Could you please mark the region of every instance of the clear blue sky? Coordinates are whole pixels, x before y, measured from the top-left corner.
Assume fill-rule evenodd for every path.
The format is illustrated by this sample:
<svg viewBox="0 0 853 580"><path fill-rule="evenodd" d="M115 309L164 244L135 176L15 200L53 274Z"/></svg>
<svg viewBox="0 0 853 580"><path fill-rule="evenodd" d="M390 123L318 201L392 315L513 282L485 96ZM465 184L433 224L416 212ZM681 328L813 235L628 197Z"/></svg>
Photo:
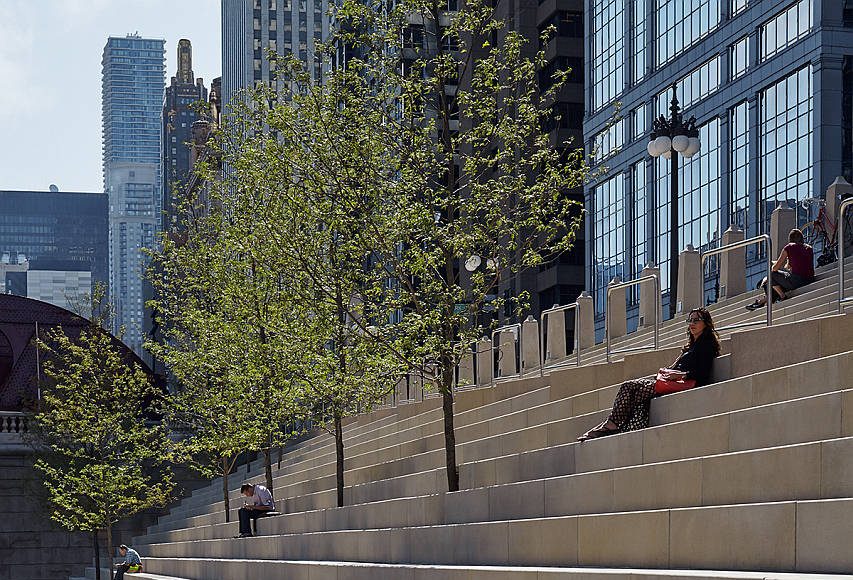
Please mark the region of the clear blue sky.
<svg viewBox="0 0 853 580"><path fill-rule="evenodd" d="M166 40L166 84L175 73L177 40L187 38L192 42L194 74L202 77L208 89L211 79L221 75L220 0L0 0L0 190L21 189L45 190L54 182L62 191L102 191L101 124L101 56L107 38L137 32L142 36Z"/></svg>

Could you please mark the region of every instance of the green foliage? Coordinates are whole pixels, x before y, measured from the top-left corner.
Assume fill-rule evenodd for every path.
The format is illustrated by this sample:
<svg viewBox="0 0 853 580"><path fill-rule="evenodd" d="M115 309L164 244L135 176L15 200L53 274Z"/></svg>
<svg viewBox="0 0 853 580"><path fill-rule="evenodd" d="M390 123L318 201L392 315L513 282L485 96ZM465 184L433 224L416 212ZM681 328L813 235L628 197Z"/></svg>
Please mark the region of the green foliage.
<svg viewBox="0 0 853 580"><path fill-rule="evenodd" d="M168 349L180 343L184 353L169 364L197 384L267 384L287 385L291 397L321 418L333 417L338 436L341 417L370 407L387 394L404 372L423 371L444 397L447 467L455 471L453 416L454 369L470 345L497 323L496 313L504 306L500 292L525 272L554 260L573 245L580 225L581 206L568 196L588 175L582 151L556 141L550 131L554 104L568 71L558 71L544 94L538 88L546 61L547 33L537 49L496 19L490 1L472 0L450 18L435 0L404 0L394 3L345 0L334 8L340 28L321 52L343 65L324 72L323 83L314 82L307 64L291 56L269 55L280 75L276 90L262 88L231 103L234 110L214 146L228 171L206 166L200 168L208 186L210 220L201 231L190 231L185 245L166 249L166 270L173 286L165 295L190 294L192 305L181 299L162 307L177 324ZM462 266L473 255L481 256L484 266L469 275ZM170 251L187 254L187 265L172 268ZM526 295L511 298L515 314L523 313ZM423 29L424 42L411 42L413 24ZM246 387L227 395L236 403ZM455 475L449 475L450 490L459 485ZM232 420L252 424L249 416Z"/></svg>
<svg viewBox="0 0 853 580"><path fill-rule="evenodd" d="M76 337L69 337L60 329L50 332L38 345L45 355L44 370L50 381L44 386L39 412L34 416L33 443L39 452L35 467L42 473L51 506L51 518L69 530L92 531L106 529L119 520L151 507L163 505L169 500L173 484L168 462L171 456L171 446L162 426L148 419L150 413L160 402L161 394L149 377L136 362L123 355L116 340L101 328L102 318L97 317ZM92 311L100 313L103 288L96 290Z"/></svg>

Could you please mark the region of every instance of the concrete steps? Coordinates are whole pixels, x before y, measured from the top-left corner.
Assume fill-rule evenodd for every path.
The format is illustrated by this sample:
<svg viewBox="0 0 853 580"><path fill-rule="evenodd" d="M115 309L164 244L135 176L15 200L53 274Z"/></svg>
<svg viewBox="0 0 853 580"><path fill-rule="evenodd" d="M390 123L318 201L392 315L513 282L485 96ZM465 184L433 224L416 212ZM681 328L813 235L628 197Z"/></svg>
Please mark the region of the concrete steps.
<svg viewBox="0 0 853 580"><path fill-rule="evenodd" d="M784 303L789 305L777 313L777 322L783 322L790 318L833 314L833 309L826 305L825 295L820 295L822 287L835 281L835 269L828 274L822 273L823 278L801 290L802 294L793 297ZM359 454L358 442L372 437L374 446L381 441L381 429L385 428L385 439L396 436L388 431L401 428L387 417L378 419L375 423L357 427L353 430L352 441L347 443L347 454L351 458ZM298 448L303 453L292 452L288 458L290 463L297 461L309 453L317 453L321 448L326 450L325 476L333 479L334 469L334 453L331 438L322 438L328 440L326 444L318 443L309 444ZM751 298L730 300L721 306L735 311L736 321L756 314L741 309L742 305L750 302ZM200 492L198 506L221 496L215 482L207 492ZM679 330L671 337L663 336L662 341L671 338L677 345L683 338L683 324L679 321L672 326ZM604 355L601 347L597 348L587 363L604 362ZM436 421L440 421L440 409L435 408L431 411L427 411ZM803 310L803 306L810 306L802 301L817 301L819 305ZM642 341L642 333L631 335L633 341ZM232 498L240 500L237 490L232 493ZM291 495L290 491L285 491L283 497ZM183 505L194 505L191 500ZM460 397L464 398L465 393L460 393ZM465 421L460 416L459 421ZM850 279L853 281L853 272Z"/></svg>
<svg viewBox="0 0 853 580"><path fill-rule="evenodd" d="M553 394L550 387L522 394L517 397L470 410L460 415L476 418L478 413L491 409L490 418L465 427L463 419L458 435L460 444L458 451L462 463L482 459L481 452L504 454L514 450L531 449L573 441L577 435L600 419L611 404L617 387L609 386L559 400L535 405L534 400L541 401ZM351 485L372 481L374 486L383 485L382 480L431 469L437 470L423 485L432 490L443 489L443 449L440 435L431 436L432 450L416 453L425 440L416 430L413 448L404 443L376 450L351 458L359 463L372 462L366 466L349 469L346 482ZM154 532L183 525L205 525L223 520L220 501L191 510L174 510L172 515L150 530ZM334 505L334 476L329 475L323 479L327 485L326 490L292 497L287 502L287 511L300 511ZM285 497L281 490L297 493L301 485L316 485L317 472L309 470L285 476L296 479L296 483L285 488L281 477L277 478L276 497ZM789 382L788 373L793 372L797 377L802 373L795 368L784 367L759 376L756 380L770 381L770 376L786 386ZM818 377L838 366L838 361L830 358L823 362L830 366L825 368L819 360L809 363L815 370L813 376ZM700 397L702 392L715 392L736 388L736 383L724 383L710 391L702 389L678 395L689 399ZM375 496L350 496L347 502L385 499ZM423 488L411 487L405 495L422 494ZM465 481L466 470L462 467L463 485L474 484L478 479ZM763 329L750 331L750 335L768 333ZM496 412L505 412L496 420L492 420ZM807 380L800 385L811 385L814 381ZM665 398L655 401L655 409ZM762 401L772 400L766 394ZM705 408L696 412L708 412Z"/></svg>
<svg viewBox="0 0 853 580"><path fill-rule="evenodd" d="M776 325L724 332L726 356L715 362L715 384L653 400L650 428L578 444L574 437L606 415L621 380L646 375L675 359L675 346L684 341L683 321L672 322L661 335L665 350L630 354L605 365L601 346L589 350L584 366L553 369L544 375L498 382L494 387L465 390L456 395L456 424L462 491L445 493L440 411L437 398L368 414L346 426L346 508L334 508L334 446L330 437L317 437L286 450L281 470L274 470L275 494L289 513L259 520L260 537L238 540L236 523L222 524L220 481L183 502L135 542L146 565L145 575L126 576L161 580L276 577L299 578L712 578L811 578L853 571L853 358L853 325L849 316L834 316L834 274L827 268L818 280L774 312ZM713 307L718 324L760 315L742 309L753 298L751 294ZM641 332L623 340L619 347L639 344L650 334Z"/></svg>
<svg viewBox="0 0 853 580"><path fill-rule="evenodd" d="M391 527L415 523L425 525L507 518L518 519L551 515L566 515L616 509L625 510L676 505L705 505L709 502L740 503L762 500L838 498L853 490L844 480L853 472L853 448L848 438L853 435L853 420L844 426L844 410L853 417L853 390L829 393L670 424L596 441L548 448L522 466L518 457L505 457L493 462L489 485L452 494L410 498L397 502L379 502L303 514L291 514L259 520L259 530L265 534L368 527ZM182 529L149 536L143 541L192 541L205 538L227 538L237 532L233 523ZM540 479L559 460L571 475ZM813 468L792 483L784 476L806 466ZM728 476L746 482L741 486L712 478ZM813 412L819 421L812 424L797 418ZM746 483L760 484L764 475L775 478L750 490ZM656 496L646 491L642 483L652 481ZM773 429L780 418L785 420L786 429ZM676 490L665 484L669 481L681 482ZM692 477L689 488L679 486ZM820 463L826 457L826 470Z"/></svg>
<svg viewBox="0 0 853 580"><path fill-rule="evenodd" d="M152 580L252 580L259 578L286 578L290 580L528 580L853 580L853 575L801 574L712 570L615 568L566 568L533 566L529 567L412 565L349 562L270 560L220 559L190 560L158 558L150 561L157 568L181 570L182 578L154 575L126 575L126 578L146 578Z"/></svg>
<svg viewBox="0 0 853 580"><path fill-rule="evenodd" d="M248 540L200 540L186 543L149 546L150 558L184 558L188 559L235 558L253 560L302 559L312 561L359 561L373 563L518 566L526 565L667 568L692 568L842 573L853 569L853 555L848 546L853 529L853 500L847 499L757 503L688 508L676 508L628 512L398 528L334 531L259 537Z"/></svg>

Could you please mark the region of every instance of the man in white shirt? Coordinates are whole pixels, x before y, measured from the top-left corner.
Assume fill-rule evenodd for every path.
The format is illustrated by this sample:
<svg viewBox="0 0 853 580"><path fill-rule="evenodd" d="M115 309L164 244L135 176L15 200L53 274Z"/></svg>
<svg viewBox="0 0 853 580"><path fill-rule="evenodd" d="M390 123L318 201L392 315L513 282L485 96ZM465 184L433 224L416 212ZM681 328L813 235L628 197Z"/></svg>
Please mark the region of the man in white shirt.
<svg viewBox="0 0 853 580"><path fill-rule="evenodd" d="M269 512L274 510L274 501L271 493L265 486L258 484L250 484L246 483L241 486L241 494L251 499L238 510L239 522L239 537L249 537L253 536L252 529L252 522L258 518L265 516Z"/></svg>

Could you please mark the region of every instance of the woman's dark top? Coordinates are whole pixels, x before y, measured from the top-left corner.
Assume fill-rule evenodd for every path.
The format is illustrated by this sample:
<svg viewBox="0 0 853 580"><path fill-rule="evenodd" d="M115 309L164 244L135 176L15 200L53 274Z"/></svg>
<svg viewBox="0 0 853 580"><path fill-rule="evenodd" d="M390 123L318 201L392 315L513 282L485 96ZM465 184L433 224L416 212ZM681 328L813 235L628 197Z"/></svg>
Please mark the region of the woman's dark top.
<svg viewBox="0 0 853 580"><path fill-rule="evenodd" d="M783 248L787 253L789 268L791 273L801 277L809 283L814 277L814 257L812 247L804 244L790 243Z"/></svg>
<svg viewBox="0 0 853 580"><path fill-rule="evenodd" d="M703 333L688 350L682 353L672 368L676 370L685 371L687 374L685 378L696 380L697 386L703 386L710 382L714 358L716 357L714 342L706 333Z"/></svg>

